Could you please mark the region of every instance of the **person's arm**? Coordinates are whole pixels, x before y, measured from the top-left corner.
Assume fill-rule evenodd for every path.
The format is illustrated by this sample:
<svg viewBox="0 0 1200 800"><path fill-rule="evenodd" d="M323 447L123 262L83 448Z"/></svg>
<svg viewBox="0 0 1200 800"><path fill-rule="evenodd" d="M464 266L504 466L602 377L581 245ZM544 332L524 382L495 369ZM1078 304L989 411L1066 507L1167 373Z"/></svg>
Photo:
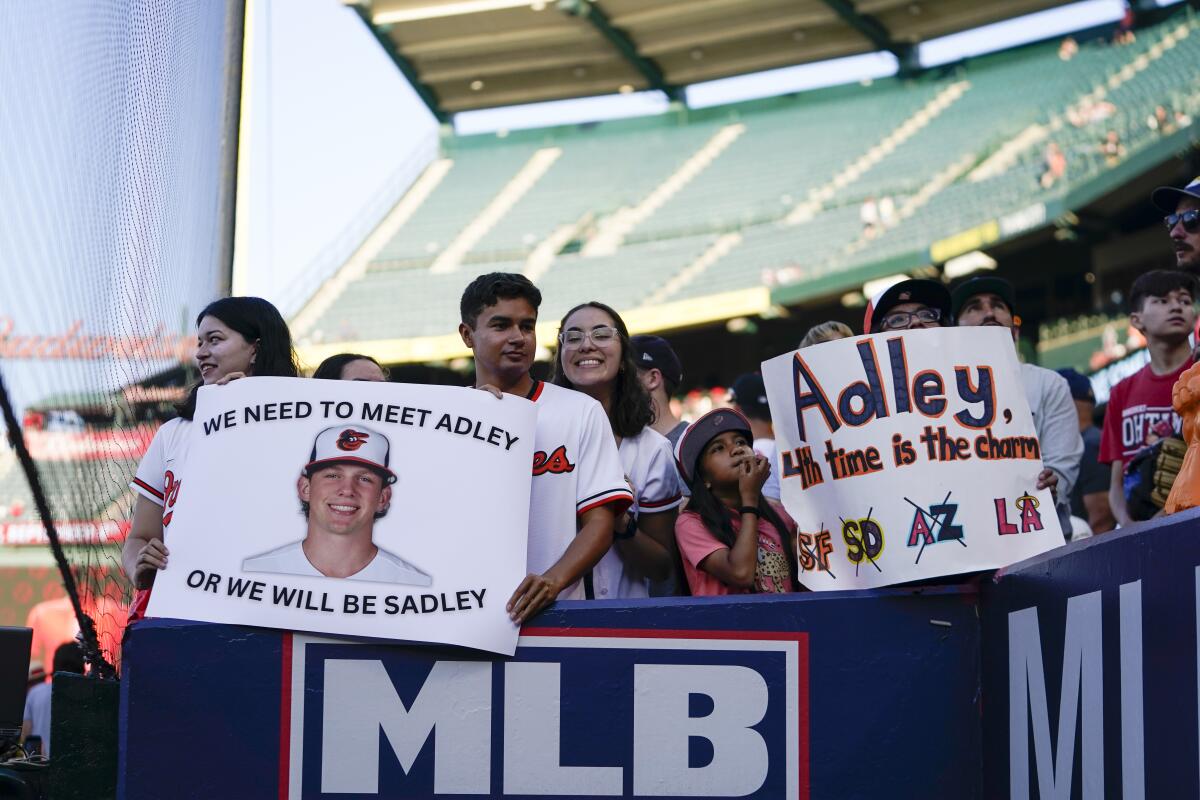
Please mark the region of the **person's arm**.
<svg viewBox="0 0 1200 800"><path fill-rule="evenodd" d="M1127 526L1133 523L1128 511L1123 486L1123 461L1112 461L1108 496L1111 512L1117 523L1122 526Z"/></svg>
<svg viewBox="0 0 1200 800"><path fill-rule="evenodd" d="M1126 526L1132 523L1128 510L1123 486L1123 449L1122 424L1126 403L1125 398L1132 378L1126 378L1112 388L1104 418L1097 462L1103 465L1107 462L1109 469L1108 494L1110 510L1117 525Z"/></svg>
<svg viewBox="0 0 1200 800"><path fill-rule="evenodd" d="M1067 383L1062 376L1051 373L1049 379L1038 432L1044 467L1053 470L1059 477L1057 488L1057 498L1069 498L1079 475L1081 459L1084 452L1084 443L1079 429L1078 414Z"/></svg>
<svg viewBox="0 0 1200 800"><path fill-rule="evenodd" d="M152 587L157 571L166 567L168 551L162 539L162 508L144 496L139 495L136 501L131 529L122 547L122 564L126 575L139 590Z"/></svg>
<svg viewBox="0 0 1200 800"><path fill-rule="evenodd" d="M761 490L769 473L769 461L756 453L753 462L745 462L743 473L739 478L740 505L748 510L741 515L740 526L732 548L720 548L701 561L698 567L727 585L742 589L753 589L757 564L758 538L757 530L759 519L757 508L762 497Z"/></svg>
<svg viewBox="0 0 1200 800"><path fill-rule="evenodd" d="M653 581L664 581L671 575L674 558L674 526L677 513L676 509L658 513L643 513L637 517L637 529L631 538L615 538L615 547L622 560L637 574ZM616 534L620 535L622 527L618 522Z"/></svg>
<svg viewBox="0 0 1200 800"><path fill-rule="evenodd" d="M1113 530L1116 523L1110 504L1107 491L1082 495L1082 501L1088 517L1088 523L1094 534L1100 534Z"/></svg>
<svg viewBox="0 0 1200 800"><path fill-rule="evenodd" d="M509 615L517 624L522 624L554 601L562 590L572 585L595 566L612 545L614 524L616 516L613 504L605 504L587 510L579 516L580 528L565 552L551 568L541 575L530 573L519 585L506 606Z"/></svg>
<svg viewBox="0 0 1200 800"><path fill-rule="evenodd" d="M681 489L677 470L668 439L648 430L639 446L639 457L635 459L631 487L637 499L638 510L636 531L630 539L622 537L629 523L629 516L623 515L617 522L614 545L623 563L636 574L656 582L666 581L672 575L677 556L674 529L681 498Z"/></svg>

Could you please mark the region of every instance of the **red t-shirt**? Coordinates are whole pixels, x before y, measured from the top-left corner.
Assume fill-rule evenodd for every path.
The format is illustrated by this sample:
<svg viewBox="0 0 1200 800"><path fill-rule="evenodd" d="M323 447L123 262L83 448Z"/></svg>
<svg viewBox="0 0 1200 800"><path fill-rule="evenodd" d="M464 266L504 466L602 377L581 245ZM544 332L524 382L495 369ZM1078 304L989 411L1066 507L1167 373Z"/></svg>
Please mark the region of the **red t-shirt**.
<svg viewBox="0 0 1200 800"><path fill-rule="evenodd" d="M69 598L64 597L43 601L34 606L28 613L25 626L33 629L32 660L40 660L47 672L51 672L54 652L59 645L73 641L80 630Z"/></svg>
<svg viewBox="0 0 1200 800"><path fill-rule="evenodd" d="M1155 375L1148 364L1136 373L1121 381L1112 389L1104 421L1099 457L1100 463L1127 462L1145 446L1147 437L1158 422L1167 421L1174 432L1179 433L1182 420L1172 407L1172 390L1179 377L1193 362L1190 357L1182 366L1167 375Z"/></svg>

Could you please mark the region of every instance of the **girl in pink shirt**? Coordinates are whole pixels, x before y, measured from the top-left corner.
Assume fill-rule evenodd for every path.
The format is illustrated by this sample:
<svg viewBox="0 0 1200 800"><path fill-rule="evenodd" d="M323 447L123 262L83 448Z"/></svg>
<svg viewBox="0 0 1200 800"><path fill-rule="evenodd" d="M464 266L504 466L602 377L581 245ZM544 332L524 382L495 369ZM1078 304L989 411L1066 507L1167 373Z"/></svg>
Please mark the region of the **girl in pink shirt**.
<svg viewBox="0 0 1200 800"><path fill-rule="evenodd" d="M717 409L697 419L682 435L676 447L677 467L692 492L688 508L676 518L675 533L692 596L797 591L794 546L796 524L781 507L765 500L761 491L770 471L769 461L752 450L750 424L734 409Z"/></svg>

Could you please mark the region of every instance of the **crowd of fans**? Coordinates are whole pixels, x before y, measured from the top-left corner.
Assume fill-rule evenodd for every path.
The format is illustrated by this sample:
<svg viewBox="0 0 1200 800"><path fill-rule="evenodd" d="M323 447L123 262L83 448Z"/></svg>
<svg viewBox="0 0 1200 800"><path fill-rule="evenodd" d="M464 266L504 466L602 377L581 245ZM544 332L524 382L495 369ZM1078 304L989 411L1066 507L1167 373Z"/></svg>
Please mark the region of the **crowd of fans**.
<svg viewBox="0 0 1200 800"><path fill-rule="evenodd" d="M563 449L568 464L536 475L531 503L529 574L508 603L513 619L523 621L557 598L612 597L792 590L798 586L792 543L796 525L780 505L773 430L763 379L756 372L740 376L729 389L727 406L719 403L697 415L706 422L692 435L672 401L683 379L683 366L667 340L657 336L631 336L617 311L599 302L582 303L562 318L552 379L546 384L531 376L540 291L518 274L494 273L478 277L462 294L460 335L476 357L476 388L528 397L540 404L536 448L548 454ZM1153 200L1164 209L1178 269L1153 271L1136 280L1131 292L1130 324L1146 338L1151 363L1114 388L1100 429L1095 423L1095 398L1087 378L1069 369L1060 375L1028 363L1020 368L1045 464L1037 486L1054 490L1059 515L1068 537L1101 533L1160 512L1180 455L1179 420L1171 406L1171 387L1193 360L1191 338L1196 321L1194 272L1200 241L1200 185L1157 191ZM253 298L232 298L215 302L197 317L202 384L224 383L244 375L299 375L286 326L273 307ZM951 291L937 281L907 280L874 297L864 317L864 332L955 326L994 325L1010 329L1015 342L1021 325L1013 286L999 277L971 278ZM140 495L124 562L139 591L131 616L138 617L156 571L168 563L163 537L186 457L186 431L194 405L194 390L177 420L160 430L133 482ZM387 371L370 357L344 353L321 364L314 378L386 381ZM831 321L815 326L800 341L801 348L854 334L848 326Z"/></svg>
<svg viewBox="0 0 1200 800"><path fill-rule="evenodd" d="M459 334L475 356L475 389L527 398L539 405L534 448L548 457L535 467L530 504L527 574L506 607L514 622L523 623L555 600L802 591L795 552L796 524L781 504L774 433L763 377L755 371L738 377L728 389L678 396L686 369L666 338L650 335L631 336L618 311L598 301L583 303L562 317L550 381L532 377L540 290L521 274L491 273L472 280L461 296ZM1021 376L1044 459L1037 487L1051 489L1067 539L1098 535L1162 513L1188 447L1171 391L1200 353L1196 305L1200 264L1200 176L1183 188L1158 188L1151 199L1162 212L1175 257L1174 268L1149 271L1135 280L1129 293L1129 323L1145 340L1149 363L1113 388L1106 406L1098 408L1091 381L1079 372L1021 364ZM138 496L131 532L124 545L122 563L136 590L129 621L141 618L157 571L167 566L170 551L163 542L186 471L187 443L198 389L253 375L298 377L301 373L286 324L273 305L259 298L237 297L214 301L197 317L197 363L201 379L155 436L131 483ZM862 333L956 326L1007 327L1016 343L1021 325L1015 288L1001 277L972 277L950 289L936 280L905 280L882 291L866 307ZM316 379L387 381L388 370L368 355L345 353L326 359L313 374ZM42 670L30 679L24 738L49 753L49 688ZM857 334L845 323L816 324L798 341L800 349ZM78 645L67 642L53 652L54 671L83 671Z"/></svg>
<svg viewBox="0 0 1200 800"><path fill-rule="evenodd" d="M507 602L511 618L522 623L556 599L794 591L800 589L794 550L795 523L781 505L773 427L762 376L752 372L735 379L725 401L710 396L696 401L689 426L676 399L686 369L666 338L631 335L618 311L598 301L582 303L561 318L551 378L543 383L532 376L541 292L523 274L491 273L472 280L461 296L459 334L475 358L475 389L526 397L539 405L534 449L550 456L533 471L527 575ZM1099 534L1160 513L1183 450L1179 416L1172 407L1171 387L1194 360L1196 271L1200 264L1200 182L1199 178L1183 189L1159 188L1152 199L1163 210L1176 261L1175 268L1150 271L1137 279L1130 292L1130 323L1146 340L1150 363L1115 387L1100 420L1089 379L1074 370L1053 371L1023 363L1020 372L1044 459L1037 487L1051 489L1067 538ZM300 375L286 325L272 305L256 298L227 298L211 304L197 318L199 385L222 384L246 375ZM1015 345L1021 325L1017 295L1008 280L990 276L971 278L951 288L932 280L904 280L871 299L864 316L863 333L955 326L996 326L1010 329ZM133 481L139 497L122 561L138 592L130 617L139 617L156 572L167 565L169 554L163 540L186 465L187 433L195 403L195 387L180 408L180 416L160 429ZM387 370L368 356L347 353L325 361L314 378L387 381ZM828 322L812 327L798 344L803 348L856 334L845 324Z"/></svg>

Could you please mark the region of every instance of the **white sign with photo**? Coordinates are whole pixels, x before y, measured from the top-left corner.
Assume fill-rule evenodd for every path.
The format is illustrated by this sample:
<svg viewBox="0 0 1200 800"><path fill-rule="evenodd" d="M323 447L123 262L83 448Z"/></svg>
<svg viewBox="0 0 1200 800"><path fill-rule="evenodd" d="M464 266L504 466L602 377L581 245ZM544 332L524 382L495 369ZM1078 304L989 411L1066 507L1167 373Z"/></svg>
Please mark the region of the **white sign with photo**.
<svg viewBox="0 0 1200 800"><path fill-rule="evenodd" d="M525 399L454 387L262 377L200 390L187 461L166 544L170 552L169 566L156 577L148 615L346 635L461 645L512 655L519 631L504 611L507 600L524 577L536 408Z"/></svg>
<svg viewBox="0 0 1200 800"><path fill-rule="evenodd" d="M1040 447L1024 391L1011 333L994 327L918 330L861 336L824 343L771 359L762 365L776 436L783 503L798 525L797 550L800 582L814 590L869 588L1005 566L1065 543L1050 491L1035 489L1042 466Z"/></svg>

